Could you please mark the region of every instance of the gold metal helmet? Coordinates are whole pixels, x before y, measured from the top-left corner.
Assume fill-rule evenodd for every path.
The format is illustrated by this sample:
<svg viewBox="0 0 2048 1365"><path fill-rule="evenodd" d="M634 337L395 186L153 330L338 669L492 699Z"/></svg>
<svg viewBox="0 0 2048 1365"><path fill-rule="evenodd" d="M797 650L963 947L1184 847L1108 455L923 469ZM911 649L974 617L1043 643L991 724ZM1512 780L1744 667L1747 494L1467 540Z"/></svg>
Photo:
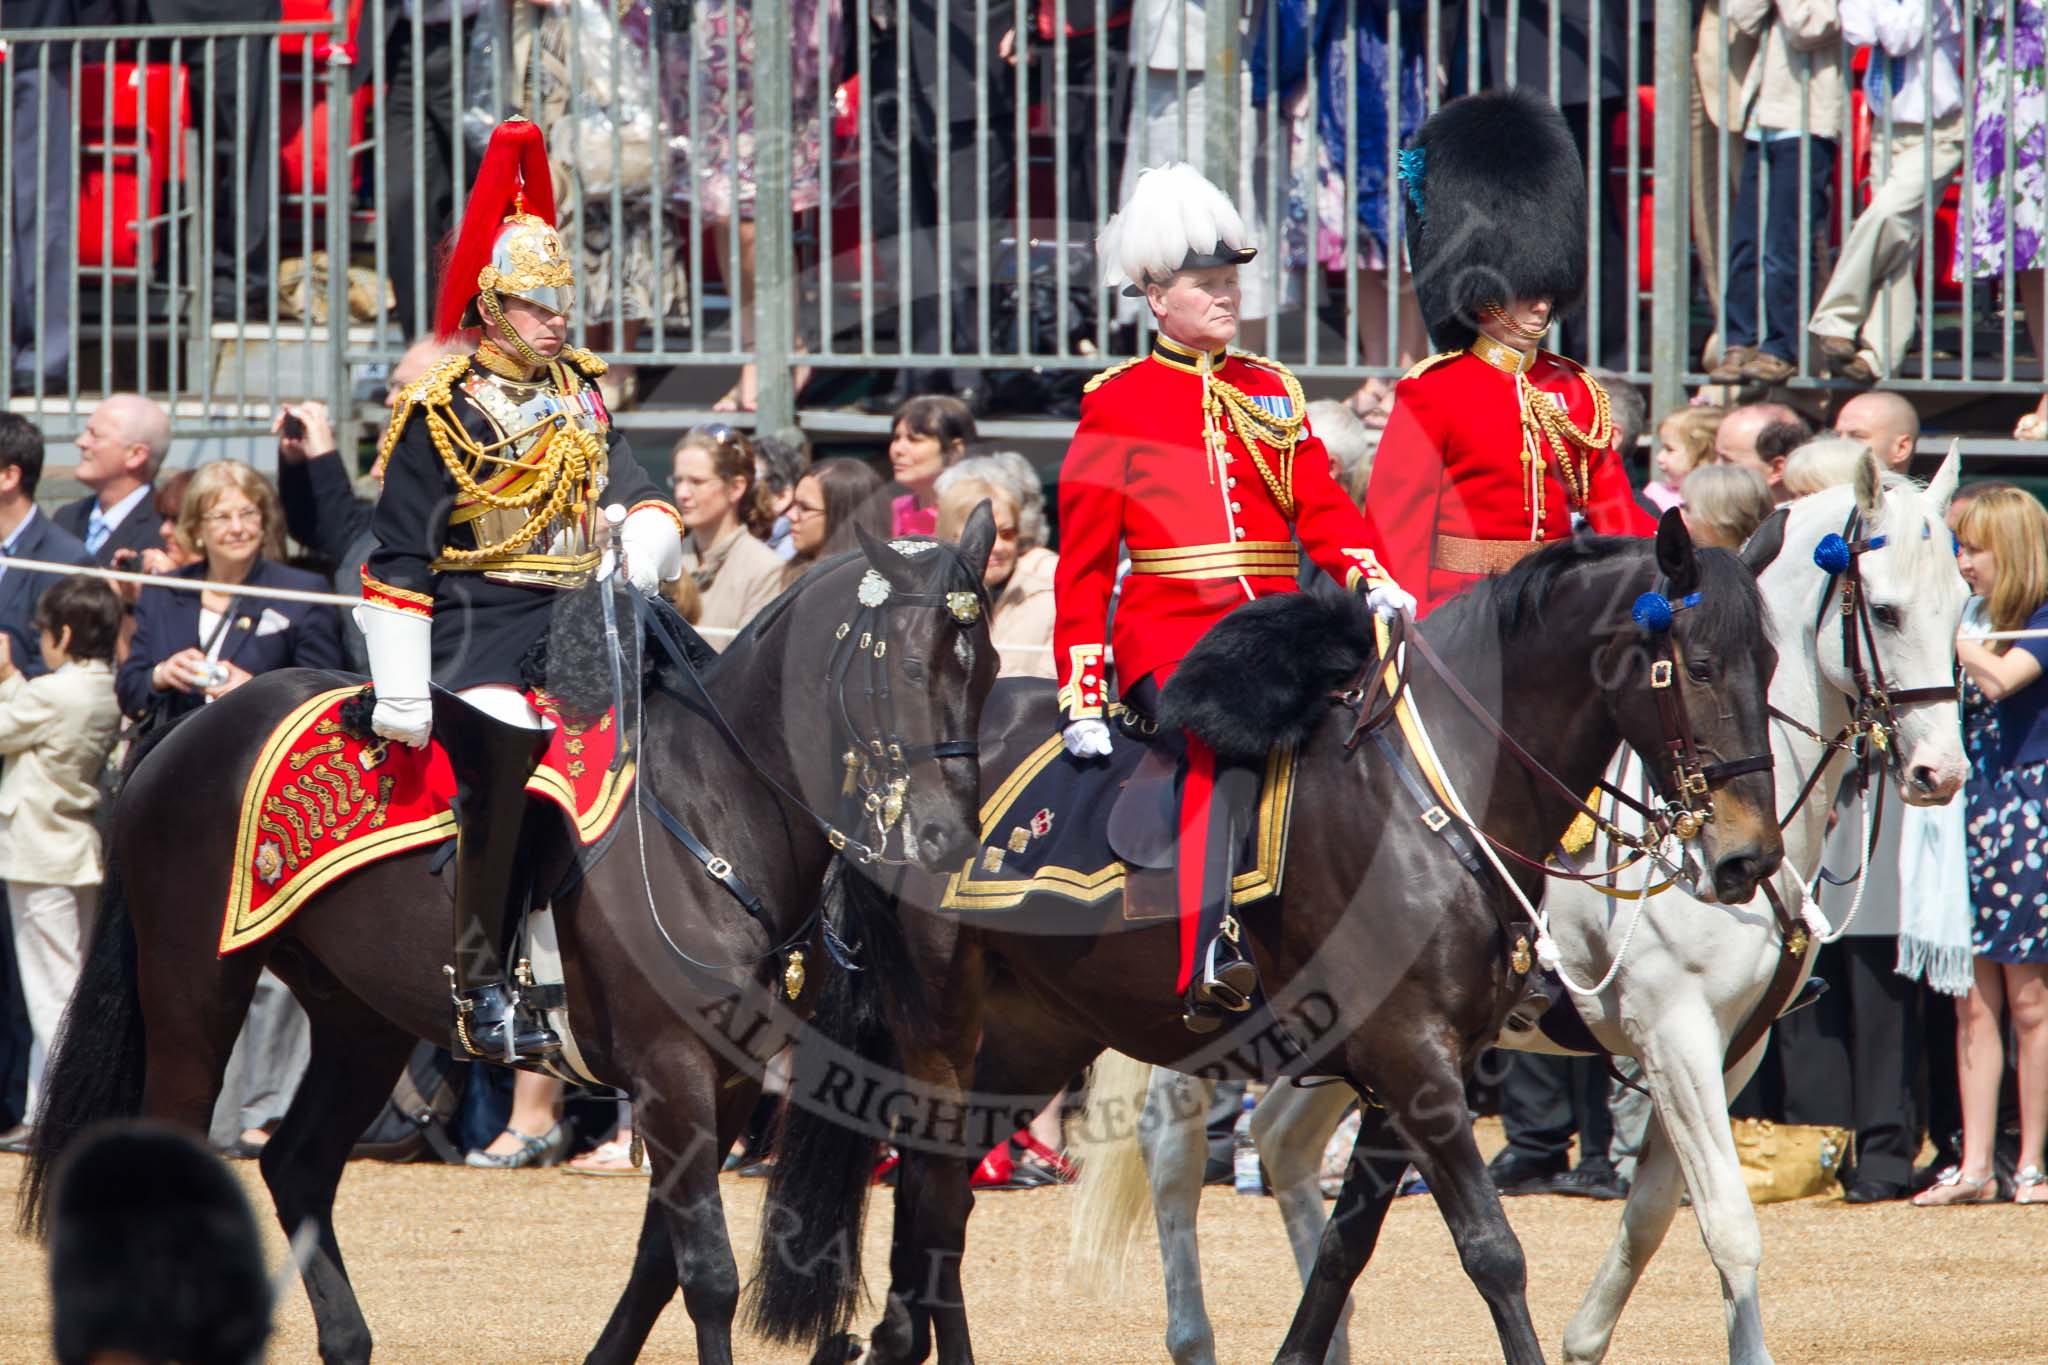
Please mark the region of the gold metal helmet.
<svg viewBox="0 0 2048 1365"><path fill-rule="evenodd" d="M522 211L508 217L494 240L490 259L479 271L475 283L480 297L491 295L521 299L561 316L568 316L574 304L574 271L557 230L543 219Z"/></svg>

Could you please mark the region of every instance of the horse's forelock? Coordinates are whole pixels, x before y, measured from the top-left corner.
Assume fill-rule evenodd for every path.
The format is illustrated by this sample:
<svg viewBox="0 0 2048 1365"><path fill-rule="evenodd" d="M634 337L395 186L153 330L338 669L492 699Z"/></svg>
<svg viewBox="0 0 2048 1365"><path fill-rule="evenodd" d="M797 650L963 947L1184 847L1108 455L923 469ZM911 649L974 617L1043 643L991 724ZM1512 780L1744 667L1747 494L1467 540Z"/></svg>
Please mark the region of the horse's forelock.
<svg viewBox="0 0 2048 1365"><path fill-rule="evenodd" d="M1753 654L1766 639L1763 599L1753 575L1735 552L1715 547L1704 547L1695 551L1701 575L1698 603L1688 610L1690 635L1700 645L1717 656Z"/></svg>

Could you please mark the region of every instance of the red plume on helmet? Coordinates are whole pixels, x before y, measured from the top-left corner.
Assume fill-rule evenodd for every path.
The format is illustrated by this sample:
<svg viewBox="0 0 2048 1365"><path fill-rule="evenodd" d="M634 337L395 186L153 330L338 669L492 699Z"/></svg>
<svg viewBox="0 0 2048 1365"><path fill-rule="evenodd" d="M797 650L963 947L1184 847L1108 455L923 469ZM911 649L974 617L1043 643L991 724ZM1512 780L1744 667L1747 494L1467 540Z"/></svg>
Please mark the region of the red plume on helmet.
<svg viewBox="0 0 2048 1365"><path fill-rule="evenodd" d="M496 237L505 219L519 209L554 226L555 208L552 178L544 136L537 124L517 116L498 125L478 168L458 236L445 261L435 319L437 335L446 340L463 330L465 311L478 294L477 277L490 262Z"/></svg>

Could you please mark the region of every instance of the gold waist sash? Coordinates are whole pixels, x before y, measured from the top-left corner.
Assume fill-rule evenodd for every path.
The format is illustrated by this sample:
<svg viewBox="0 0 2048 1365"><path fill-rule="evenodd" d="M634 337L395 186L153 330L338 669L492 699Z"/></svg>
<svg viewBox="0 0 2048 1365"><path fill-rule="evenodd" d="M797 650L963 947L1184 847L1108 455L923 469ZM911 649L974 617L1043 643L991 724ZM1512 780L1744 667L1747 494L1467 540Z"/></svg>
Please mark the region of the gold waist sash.
<svg viewBox="0 0 2048 1365"><path fill-rule="evenodd" d="M1435 567L1451 572L1482 575L1504 572L1549 542L1514 539L1497 540L1437 535L1433 558Z"/></svg>
<svg viewBox="0 0 2048 1365"><path fill-rule="evenodd" d="M1131 573L1187 579L1227 579L1241 577L1293 577L1299 572L1299 552L1293 541L1241 541L1182 547L1166 550L1132 550Z"/></svg>

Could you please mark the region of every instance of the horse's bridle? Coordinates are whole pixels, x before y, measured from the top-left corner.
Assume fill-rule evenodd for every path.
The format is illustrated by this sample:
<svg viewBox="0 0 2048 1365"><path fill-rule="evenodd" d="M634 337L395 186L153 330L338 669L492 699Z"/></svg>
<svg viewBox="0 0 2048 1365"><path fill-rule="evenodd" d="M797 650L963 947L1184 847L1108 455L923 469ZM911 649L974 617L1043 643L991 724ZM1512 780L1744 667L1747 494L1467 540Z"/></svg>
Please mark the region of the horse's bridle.
<svg viewBox="0 0 2048 1365"><path fill-rule="evenodd" d="M1659 849L1668 835L1690 840L1713 818L1712 789L1735 777L1772 769L1775 760L1769 751L1728 761L1705 762L1684 706L1683 687L1670 628L1676 611L1695 607L1701 598L1697 591L1675 602L1660 590L1639 596L1630 614L1664 657L1652 659L1648 682L1658 705L1663 737L1659 747L1672 766L1675 798L1655 808L1602 778L1594 786L1643 817L1646 829L1633 834L1608 819L1524 748L1461 682L1421 632L1406 632L1404 620L1390 628L1387 650L1391 655L1405 639L1465 708L1522 767L1617 844L1633 850L1618 866L1581 874L1520 853L1475 824L1475 830L1501 852L1534 871L1563 880L1594 882L1605 880ZM1401 677L1383 709L1371 706L1371 687L1348 746L1356 744L1358 736L1389 717L1406 680ZM1381 675L1381 663L1371 665L1375 680Z"/></svg>
<svg viewBox="0 0 2048 1365"><path fill-rule="evenodd" d="M826 673L834 689L838 744L845 745L841 760L845 770L838 823L825 830L835 851L852 852L862 863L903 863L909 859L889 859L882 851L904 808L912 770L919 762L978 757L979 745L975 738L953 738L922 745L905 745L898 730L887 661L890 613L903 608L942 608L963 628L983 618L987 602L985 589L906 593L893 587L878 571L869 569L857 589L859 611L835 630L836 644ZM855 721L849 702L852 675L858 666L866 719L866 727ZM873 825L874 845L854 840L844 829L865 823ZM905 542L896 548L902 550L936 548L938 542Z"/></svg>
<svg viewBox="0 0 2048 1365"><path fill-rule="evenodd" d="M1710 763L1703 760L1683 698L1685 683L1669 627L1674 612L1696 607L1701 595L1696 591L1674 602L1661 590L1639 598L1630 614L1656 640L1661 640L1666 657L1651 660L1649 684L1658 706L1663 737L1660 747L1672 774L1674 796L1663 808L1670 832L1683 841L1693 839L1714 817L1712 788L1731 779L1752 773L1772 771L1775 756L1767 749L1759 754Z"/></svg>
<svg viewBox="0 0 2048 1365"><path fill-rule="evenodd" d="M1890 539L1885 534L1864 538L1861 509L1852 511L1841 533L1824 536L1814 551L1814 562L1828 573L1828 583L1821 596L1814 623L1817 636L1826 623L1832 599L1840 592L1841 647L1843 662L1857 691L1849 721L1833 737L1825 736L1773 705L1770 713L1824 747L1824 755L1781 820L1781 827L1788 827L1823 778L1837 753L1855 751L1859 781L1867 788L1881 752L1886 768L1897 778L1904 762L1895 741L1900 707L1958 699L1956 683L1910 688L1893 688L1887 680L1878 648L1860 564L1862 555L1883 548Z"/></svg>

